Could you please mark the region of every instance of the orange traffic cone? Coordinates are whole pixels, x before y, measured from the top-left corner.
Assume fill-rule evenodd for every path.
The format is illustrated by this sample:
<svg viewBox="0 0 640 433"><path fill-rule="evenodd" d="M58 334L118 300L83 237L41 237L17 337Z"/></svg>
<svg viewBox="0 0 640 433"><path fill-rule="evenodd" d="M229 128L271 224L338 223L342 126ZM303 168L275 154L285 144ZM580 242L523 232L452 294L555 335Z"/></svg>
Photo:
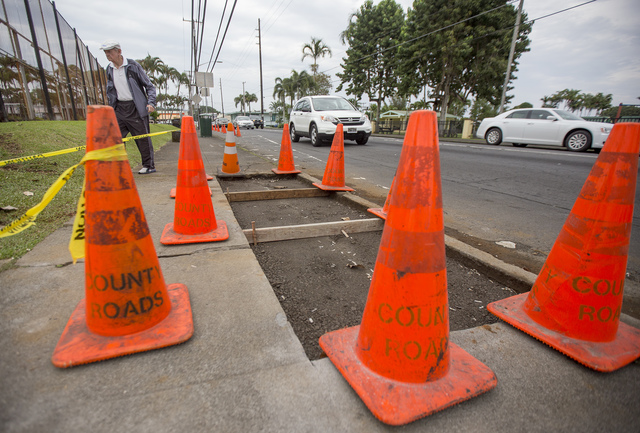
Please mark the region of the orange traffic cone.
<svg viewBox="0 0 640 433"><path fill-rule="evenodd" d="M240 130L239 126L236 126L236 135L237 137L241 137L242 136Z"/></svg>
<svg viewBox="0 0 640 433"><path fill-rule="evenodd" d="M127 158L119 160L99 161L90 159L85 165L85 298L78 304L62 334L53 354L52 361L55 366L63 368L182 343L193 335L193 322L188 290L182 283L166 286ZM105 106L89 106L87 118L87 152L110 147L123 142L113 108Z"/></svg>
<svg viewBox="0 0 640 433"><path fill-rule="evenodd" d="M367 406L380 421L394 425L405 424L476 396L497 386L497 379L491 370L449 340L449 327L443 215L436 113L431 111L417 111L410 117L373 276L361 325L328 333L320 337L320 346Z"/></svg>
<svg viewBox="0 0 640 433"><path fill-rule="evenodd" d="M226 222L216 219L211 197L211 191L207 182L193 117L186 115L183 119L178 168L174 222L166 225L161 238L161 243L167 245L222 241L229 238Z"/></svg>
<svg viewBox="0 0 640 433"><path fill-rule="evenodd" d="M640 144L640 124L622 123L614 126L606 144L597 159L549 255L530 292L489 304L488 310L503 320L583 364L598 371L613 371L640 357L640 331L619 321L621 310L634 203Z"/></svg>
<svg viewBox="0 0 640 433"><path fill-rule="evenodd" d="M222 133L225 134L227 133L227 129L225 125L222 125Z"/></svg>
<svg viewBox="0 0 640 433"><path fill-rule="evenodd" d="M322 182L321 184L313 183L313 185L323 190L336 191L354 191L354 189L346 186L345 184L344 169L344 145L343 126L340 122L337 126L334 136L330 153L325 170Z"/></svg>
<svg viewBox="0 0 640 433"><path fill-rule="evenodd" d="M294 174L301 173L301 171L295 169L295 167L292 152L292 148L289 133L289 129L288 124L284 123L283 132L281 142L281 146L278 167L271 170L277 174Z"/></svg>
<svg viewBox="0 0 640 433"><path fill-rule="evenodd" d="M234 131L232 123L228 123L228 131L226 135L225 150L224 149L223 161L221 169L221 174L234 174L239 173L240 170L239 165L235 140Z"/></svg>
<svg viewBox="0 0 640 433"><path fill-rule="evenodd" d="M371 208L367 209L367 211L385 220L386 220L388 212L388 210L390 199L393 189L393 185L395 181L395 175L394 178L390 187L389 192L386 198L383 208Z"/></svg>

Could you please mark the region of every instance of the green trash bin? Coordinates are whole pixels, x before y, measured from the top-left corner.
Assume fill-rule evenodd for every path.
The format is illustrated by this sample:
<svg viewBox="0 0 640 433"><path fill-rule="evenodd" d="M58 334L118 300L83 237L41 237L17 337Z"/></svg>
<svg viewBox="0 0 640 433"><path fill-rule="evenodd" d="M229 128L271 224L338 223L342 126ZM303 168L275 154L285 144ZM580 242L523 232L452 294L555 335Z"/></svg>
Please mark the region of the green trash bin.
<svg viewBox="0 0 640 433"><path fill-rule="evenodd" d="M201 137L212 137L212 118L209 116L201 116L200 119L200 131Z"/></svg>

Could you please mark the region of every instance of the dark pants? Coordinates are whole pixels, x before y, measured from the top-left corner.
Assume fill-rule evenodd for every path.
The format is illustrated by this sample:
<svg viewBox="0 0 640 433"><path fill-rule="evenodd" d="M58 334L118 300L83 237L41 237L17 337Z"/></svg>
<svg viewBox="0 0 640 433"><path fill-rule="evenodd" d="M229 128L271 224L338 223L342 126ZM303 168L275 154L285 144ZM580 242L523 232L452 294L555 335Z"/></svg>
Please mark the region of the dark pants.
<svg viewBox="0 0 640 433"><path fill-rule="evenodd" d="M130 133L134 136L149 134L149 115L142 117L138 114L134 101L117 101L115 112L119 127L123 138ZM150 136L144 138L135 140L142 159L142 166L149 168L155 168L154 161L154 152Z"/></svg>

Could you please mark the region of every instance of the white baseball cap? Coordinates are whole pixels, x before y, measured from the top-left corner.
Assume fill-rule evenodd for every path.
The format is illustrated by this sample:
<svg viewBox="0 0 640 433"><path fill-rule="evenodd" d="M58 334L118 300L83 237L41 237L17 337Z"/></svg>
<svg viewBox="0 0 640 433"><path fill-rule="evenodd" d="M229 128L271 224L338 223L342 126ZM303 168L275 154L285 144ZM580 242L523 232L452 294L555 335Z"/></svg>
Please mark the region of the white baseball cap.
<svg viewBox="0 0 640 433"><path fill-rule="evenodd" d="M105 41L104 41L99 49L104 50L108 50L116 48L120 49L120 45L119 42L113 39L109 39Z"/></svg>

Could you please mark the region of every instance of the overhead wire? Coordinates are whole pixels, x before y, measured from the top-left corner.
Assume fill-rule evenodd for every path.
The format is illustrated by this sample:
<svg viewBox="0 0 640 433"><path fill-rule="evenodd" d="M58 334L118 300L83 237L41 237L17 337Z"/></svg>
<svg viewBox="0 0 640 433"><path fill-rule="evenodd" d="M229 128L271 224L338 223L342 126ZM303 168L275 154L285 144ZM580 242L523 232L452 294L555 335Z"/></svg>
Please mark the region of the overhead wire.
<svg viewBox="0 0 640 433"><path fill-rule="evenodd" d="M213 45L211 54L206 70L208 72L212 71L211 70L211 66L213 58L217 45L220 33L224 19L224 17L228 3L228 0L225 0L225 4L223 10L220 20L216 36L216 38Z"/></svg>

